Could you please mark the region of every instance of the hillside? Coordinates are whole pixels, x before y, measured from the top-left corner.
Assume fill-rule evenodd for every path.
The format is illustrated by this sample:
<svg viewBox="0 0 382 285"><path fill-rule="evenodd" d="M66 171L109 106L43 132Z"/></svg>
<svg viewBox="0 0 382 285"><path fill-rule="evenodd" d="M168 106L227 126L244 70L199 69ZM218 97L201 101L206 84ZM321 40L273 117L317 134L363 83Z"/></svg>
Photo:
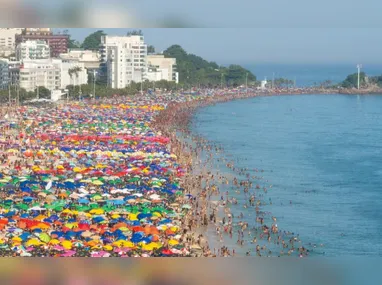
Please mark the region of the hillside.
<svg viewBox="0 0 382 285"><path fill-rule="evenodd" d="M238 65L231 65L228 67L223 67L218 65L214 62L209 62L199 56L188 53L179 45L172 45L162 53L167 57L171 57L176 58L177 64L177 70L179 73L179 80L180 84L183 84L197 86L199 85L212 87L221 85L236 86L245 84L247 73L248 75L248 84L254 83L256 80L256 76L249 71Z"/></svg>

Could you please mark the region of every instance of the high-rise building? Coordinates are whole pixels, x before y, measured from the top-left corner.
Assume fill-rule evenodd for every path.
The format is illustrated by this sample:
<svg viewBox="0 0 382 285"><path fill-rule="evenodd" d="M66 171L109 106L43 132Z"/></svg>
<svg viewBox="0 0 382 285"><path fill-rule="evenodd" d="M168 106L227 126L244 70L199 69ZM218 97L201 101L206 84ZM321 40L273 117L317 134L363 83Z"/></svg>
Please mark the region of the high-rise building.
<svg viewBox="0 0 382 285"><path fill-rule="evenodd" d="M160 80L173 81L178 84L178 74L176 71L176 59L174 58L168 58L164 57L164 55L159 54L157 55L148 55L147 57L148 69L148 79L151 81L158 81Z"/></svg>
<svg viewBox="0 0 382 285"><path fill-rule="evenodd" d="M21 28L0 28L0 56L8 56L14 53L15 47L15 41L16 35L23 33Z"/></svg>
<svg viewBox="0 0 382 285"><path fill-rule="evenodd" d="M41 59L46 59L50 58L50 48L46 41L38 40L32 41L28 40L19 44L18 45L16 49L16 59L20 61L26 60Z"/></svg>
<svg viewBox="0 0 382 285"><path fill-rule="evenodd" d="M16 35L16 43L17 45L23 42L30 40L39 40L46 41L50 48L51 56L54 57L58 57L62 53L67 53L68 49L69 37L68 35L60 34L55 35L49 28L38 28L34 29L30 28L25 28L21 35Z"/></svg>
<svg viewBox="0 0 382 285"><path fill-rule="evenodd" d="M0 60L0 89L7 89L9 84L9 69L8 62L3 60Z"/></svg>
<svg viewBox="0 0 382 285"><path fill-rule="evenodd" d="M147 67L147 46L144 42L144 37L140 35L133 35L129 36L103 36L101 39L101 58L103 67L106 67L108 87L117 88L124 88L129 85L132 81L139 82L146 79Z"/></svg>

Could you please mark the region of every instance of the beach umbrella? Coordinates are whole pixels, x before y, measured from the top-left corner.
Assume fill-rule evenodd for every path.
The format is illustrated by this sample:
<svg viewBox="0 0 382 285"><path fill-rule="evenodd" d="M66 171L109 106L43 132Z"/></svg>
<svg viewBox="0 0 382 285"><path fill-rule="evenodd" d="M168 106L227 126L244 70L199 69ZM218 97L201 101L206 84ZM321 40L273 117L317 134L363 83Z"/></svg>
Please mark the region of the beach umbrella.
<svg viewBox="0 0 382 285"><path fill-rule="evenodd" d="M79 198L78 203L83 204L88 204L91 202L87 199L83 198L81 199L80 200Z"/></svg>
<svg viewBox="0 0 382 285"><path fill-rule="evenodd" d="M47 233L43 233L39 235L39 239L43 242L48 243L51 239L51 238Z"/></svg>

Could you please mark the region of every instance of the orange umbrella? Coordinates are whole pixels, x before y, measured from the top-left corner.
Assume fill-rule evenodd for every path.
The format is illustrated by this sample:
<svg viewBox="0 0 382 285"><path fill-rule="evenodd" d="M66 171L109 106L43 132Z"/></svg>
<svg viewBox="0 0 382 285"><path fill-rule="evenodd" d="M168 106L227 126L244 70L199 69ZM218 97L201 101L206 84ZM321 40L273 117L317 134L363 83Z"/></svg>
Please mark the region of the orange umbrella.
<svg viewBox="0 0 382 285"><path fill-rule="evenodd" d="M118 223L114 225L114 228L117 229L123 227L128 227L126 223L121 223L123 222L119 223Z"/></svg>

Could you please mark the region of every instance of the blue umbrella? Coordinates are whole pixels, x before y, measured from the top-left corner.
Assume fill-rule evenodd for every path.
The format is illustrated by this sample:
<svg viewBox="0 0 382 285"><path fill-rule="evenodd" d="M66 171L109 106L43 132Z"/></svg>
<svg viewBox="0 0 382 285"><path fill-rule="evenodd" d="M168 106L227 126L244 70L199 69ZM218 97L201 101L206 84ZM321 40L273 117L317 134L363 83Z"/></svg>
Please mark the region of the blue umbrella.
<svg viewBox="0 0 382 285"><path fill-rule="evenodd" d="M99 217L94 217L93 220L95 223L99 223L105 220L103 217L97 216Z"/></svg>
<svg viewBox="0 0 382 285"><path fill-rule="evenodd" d="M87 199L83 198L81 199L80 200L79 198L78 203L83 204L88 204L91 202Z"/></svg>
<svg viewBox="0 0 382 285"><path fill-rule="evenodd" d="M24 197L23 200L25 202L31 202L35 199L32 197Z"/></svg>
<svg viewBox="0 0 382 285"><path fill-rule="evenodd" d="M29 238L30 234L26 232L25 232L19 236L23 241L27 240Z"/></svg>

